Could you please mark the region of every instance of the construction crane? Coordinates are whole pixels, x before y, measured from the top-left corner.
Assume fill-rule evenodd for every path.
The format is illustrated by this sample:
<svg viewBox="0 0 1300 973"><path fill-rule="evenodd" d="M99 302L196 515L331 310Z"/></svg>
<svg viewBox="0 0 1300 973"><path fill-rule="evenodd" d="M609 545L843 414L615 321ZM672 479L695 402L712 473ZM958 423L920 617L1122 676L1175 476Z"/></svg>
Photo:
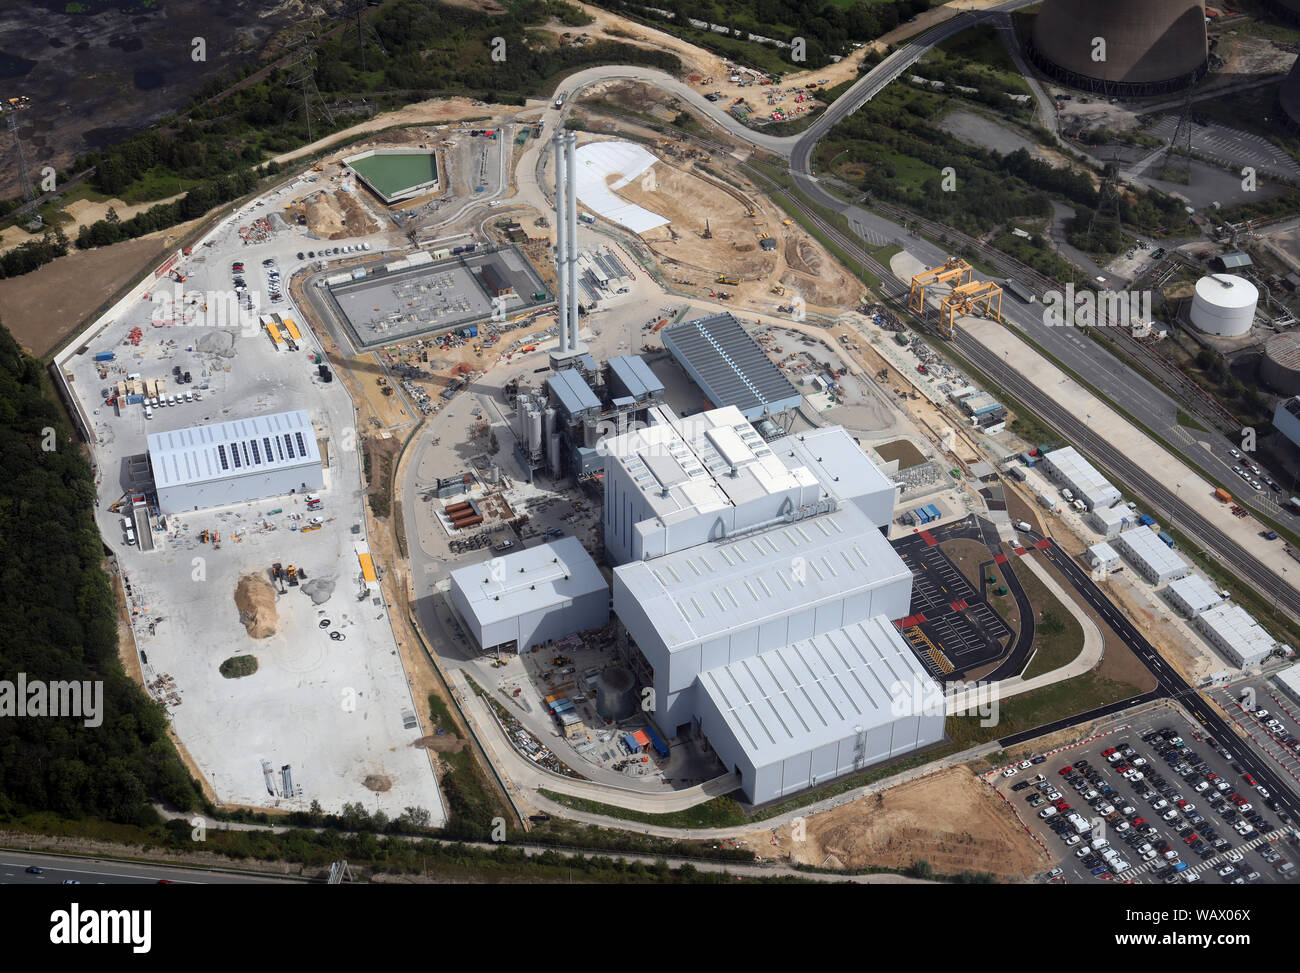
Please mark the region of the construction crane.
<svg viewBox="0 0 1300 973"><path fill-rule="evenodd" d="M946 336L951 339L955 336L955 319L958 314L965 315L973 314L982 303L986 313L991 315L1000 323L1002 288L993 282L970 281L955 287L942 303L940 311L940 326L945 329ZM996 311L993 303L996 298Z"/></svg>
<svg viewBox="0 0 1300 973"><path fill-rule="evenodd" d="M923 317L925 306L924 301L925 287L932 285L956 280L958 286L970 280L973 269L966 261L952 256L940 267L927 270L912 277L909 295L909 308Z"/></svg>

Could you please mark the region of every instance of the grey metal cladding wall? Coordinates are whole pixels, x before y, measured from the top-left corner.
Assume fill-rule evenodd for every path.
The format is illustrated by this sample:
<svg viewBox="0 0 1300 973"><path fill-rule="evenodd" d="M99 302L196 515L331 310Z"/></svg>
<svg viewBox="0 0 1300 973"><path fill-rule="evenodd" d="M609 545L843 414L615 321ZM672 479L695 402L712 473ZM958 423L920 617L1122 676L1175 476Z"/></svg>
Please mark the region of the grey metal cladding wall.
<svg viewBox="0 0 1300 973"><path fill-rule="evenodd" d="M1195 73L1206 61L1207 47L1204 0L1047 0L1036 18L1032 39L1038 54L1064 70L1088 77L1129 84L1154 83ZM1093 60L1094 38L1105 39L1105 61Z"/></svg>

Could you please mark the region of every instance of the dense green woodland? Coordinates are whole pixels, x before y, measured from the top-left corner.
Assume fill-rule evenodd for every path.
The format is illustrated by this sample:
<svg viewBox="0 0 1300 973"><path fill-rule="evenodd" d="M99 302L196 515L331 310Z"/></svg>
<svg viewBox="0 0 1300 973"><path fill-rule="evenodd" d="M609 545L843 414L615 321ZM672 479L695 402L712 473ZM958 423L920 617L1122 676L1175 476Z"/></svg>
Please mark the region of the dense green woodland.
<svg viewBox="0 0 1300 973"><path fill-rule="evenodd" d="M512 0L507 13L495 15L427 0L399 0L376 11L369 21L382 49L370 39L365 50L365 71L354 28L317 43L314 78L325 104L332 106L333 126L314 108L310 131L314 140L352 125L364 117L347 109L364 103L377 112L441 95L463 95L491 102L523 104L526 97L547 94L560 76L593 64L626 63L677 71L681 63L671 54L610 41L556 48L533 29L554 19L573 25L589 20L576 6L554 0ZM116 197L140 184L167 186L168 178L200 183L178 201L157 205L124 222L113 215L82 230L75 242L78 248L100 247L166 228L200 216L255 189L260 175L274 175L279 168L265 159L307 144L309 131L300 88L292 87L293 71L280 70L214 101L228 88L258 70L254 65L237 76L214 76L193 99L188 110L103 152L77 159L70 171L96 166L93 189ZM51 235L0 259L0 278L26 273L66 252L67 240ZM506 61L492 60L493 38L505 38Z"/></svg>
<svg viewBox="0 0 1300 973"><path fill-rule="evenodd" d="M694 19L729 27L736 31L786 41L798 36L805 39L807 60L790 69L818 68L830 63L830 55L848 55L852 43L874 40L931 6L930 0L859 0L851 5L801 0L655 0L643 3L632 0L596 0L597 5L618 13L666 26L671 30L719 53L745 60L746 47L725 35L691 28L687 20ZM670 11L670 17L657 11Z"/></svg>
<svg viewBox="0 0 1300 973"><path fill-rule="evenodd" d="M91 816L145 825L158 819L149 801L162 799L185 811L197 806L199 794L166 735L165 711L127 677L118 660L115 600L103 565L104 550L92 512L96 500L92 472L54 403L43 394L42 364L22 352L8 331L0 327L0 470L0 599L0 679L14 682L22 672L30 679L104 681L103 723L97 729L84 726L81 719L0 717L0 818L44 809L69 817ZM42 450L47 429L54 429L56 450Z"/></svg>

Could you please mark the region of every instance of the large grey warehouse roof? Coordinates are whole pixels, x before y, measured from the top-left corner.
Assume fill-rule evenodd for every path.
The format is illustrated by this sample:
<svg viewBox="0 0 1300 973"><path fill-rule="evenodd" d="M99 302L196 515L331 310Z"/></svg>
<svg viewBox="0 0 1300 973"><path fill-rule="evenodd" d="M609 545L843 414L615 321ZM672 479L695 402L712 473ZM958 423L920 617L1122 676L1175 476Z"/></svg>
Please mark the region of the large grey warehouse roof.
<svg viewBox="0 0 1300 973"><path fill-rule="evenodd" d="M717 407L735 405L749 420L795 408L803 399L792 383L731 314L725 312L707 318L679 323L661 331L662 342Z"/></svg>
<svg viewBox="0 0 1300 973"><path fill-rule="evenodd" d="M892 547L857 507L845 506L829 513L762 530L729 542L699 545L646 561L630 562L614 569L639 601L669 652L717 634L789 614L791 604L814 606L912 577L909 570Z"/></svg>
<svg viewBox="0 0 1300 973"><path fill-rule="evenodd" d="M609 359L608 364L614 375L631 396L639 401L652 397L663 395L665 390L662 382L653 372L645 361L640 356L620 355Z"/></svg>
<svg viewBox="0 0 1300 973"><path fill-rule="evenodd" d="M306 411L298 410L150 434L147 441L156 488L163 488L233 477L248 473L320 463L321 459L311 421Z"/></svg>
<svg viewBox="0 0 1300 973"><path fill-rule="evenodd" d="M889 620L878 616L705 672L698 677L701 686L756 765L764 765L842 740L856 731L868 731L930 708L942 714L943 696Z"/></svg>
<svg viewBox="0 0 1300 973"><path fill-rule="evenodd" d="M528 548L500 558L498 562L485 562L451 571L451 579L461 588L476 619L484 627L501 620L562 606L574 599L608 587L600 570L576 537L565 537L550 543Z"/></svg>
<svg viewBox="0 0 1300 973"><path fill-rule="evenodd" d="M600 401L579 372L575 369L566 369L557 373L547 380L547 384L557 397L561 406L571 415L577 415L589 410L599 411L601 407Z"/></svg>

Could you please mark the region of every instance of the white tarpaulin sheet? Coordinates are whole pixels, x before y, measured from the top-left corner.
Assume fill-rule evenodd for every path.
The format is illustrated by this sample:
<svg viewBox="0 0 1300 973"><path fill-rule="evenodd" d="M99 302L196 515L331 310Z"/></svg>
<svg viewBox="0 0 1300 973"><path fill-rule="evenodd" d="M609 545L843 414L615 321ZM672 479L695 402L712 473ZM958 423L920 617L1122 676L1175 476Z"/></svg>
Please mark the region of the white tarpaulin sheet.
<svg viewBox="0 0 1300 973"><path fill-rule="evenodd" d="M618 197L613 191L639 177L658 160L638 144L611 140L579 146L576 151L577 196L581 204L601 216L640 234L668 223L668 219Z"/></svg>

